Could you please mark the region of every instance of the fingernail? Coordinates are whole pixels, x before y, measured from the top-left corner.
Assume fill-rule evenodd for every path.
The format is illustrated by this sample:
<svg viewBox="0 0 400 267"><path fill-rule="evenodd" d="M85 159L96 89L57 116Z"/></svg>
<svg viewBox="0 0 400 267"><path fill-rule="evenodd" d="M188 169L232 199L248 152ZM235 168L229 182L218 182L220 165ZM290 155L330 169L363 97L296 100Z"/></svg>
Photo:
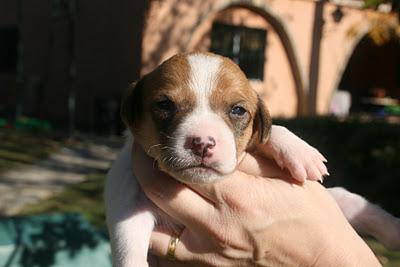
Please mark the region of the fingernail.
<svg viewBox="0 0 400 267"><path fill-rule="evenodd" d="M318 181L319 182L322 184L323 184L324 178L325 177L321 177Z"/></svg>

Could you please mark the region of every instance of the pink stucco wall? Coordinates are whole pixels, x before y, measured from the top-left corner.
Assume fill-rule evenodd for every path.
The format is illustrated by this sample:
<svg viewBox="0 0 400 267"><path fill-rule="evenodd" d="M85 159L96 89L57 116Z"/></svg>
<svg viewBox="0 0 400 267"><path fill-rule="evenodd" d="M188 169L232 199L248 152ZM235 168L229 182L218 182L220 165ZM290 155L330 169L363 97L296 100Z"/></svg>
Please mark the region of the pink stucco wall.
<svg viewBox="0 0 400 267"><path fill-rule="evenodd" d="M213 17L205 21L201 27L202 36L199 40L191 42L191 46L188 47L189 50L200 50L207 51L210 46L210 32L213 21L223 22L228 24L244 26L254 28L261 28L266 29L268 33L265 55L266 60L264 68L265 72L263 81L255 80L251 81L253 87L260 95L267 105L273 116L278 117L290 117L296 115L298 102L295 87L288 60L281 41L275 30L264 17L250 10L240 7L229 8L219 12Z"/></svg>
<svg viewBox="0 0 400 267"><path fill-rule="evenodd" d="M254 87L266 102L271 113L275 117L292 117L303 114L310 114L311 106L316 106L317 114L326 114L329 110L332 94L336 89L342 73L355 46L359 40L367 32L366 11L354 8L343 8L344 18L338 23L334 22L331 14L335 10L336 6L327 2L324 7L318 83L315 103L309 103L314 100L308 90L310 67L311 50L313 38L314 13L316 1L308 0L255 0L251 1L213 0L192 1L188 0L161 0L152 2L147 17L143 39L142 68L142 74L149 72L164 60L178 52L198 50L203 51L208 50L210 43L210 32L213 21L220 20L234 24L265 28L268 32L264 81L251 81ZM299 78L295 79L293 69L297 69ZM289 41L292 53L288 53L287 43Z"/></svg>
<svg viewBox="0 0 400 267"><path fill-rule="evenodd" d="M317 97L317 110L318 114L325 114L329 112L329 105L333 92L337 89L348 89L346 88L337 88L339 84L342 75L347 65L349 59L354 49L361 37L362 37L368 32L367 15L366 11L353 8L343 8L344 16L339 24L334 22L331 15L336 7L333 5L327 5L325 9L324 16L325 26L324 24L323 38L321 42L320 75Z"/></svg>

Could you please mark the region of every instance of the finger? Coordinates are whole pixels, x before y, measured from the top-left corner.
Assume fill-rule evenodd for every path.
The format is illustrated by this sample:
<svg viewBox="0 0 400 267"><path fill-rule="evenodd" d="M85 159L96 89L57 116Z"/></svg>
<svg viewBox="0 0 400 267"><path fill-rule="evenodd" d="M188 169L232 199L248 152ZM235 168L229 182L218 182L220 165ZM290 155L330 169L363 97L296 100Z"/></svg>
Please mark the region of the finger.
<svg viewBox="0 0 400 267"><path fill-rule="evenodd" d="M214 209L213 203L203 197L183 184L160 171L153 165L152 160L144 152L140 147L134 147L132 155L133 165L133 170L135 175L147 197L166 213L175 218L184 225L204 224L204 220L207 220L208 216Z"/></svg>
<svg viewBox="0 0 400 267"><path fill-rule="evenodd" d="M151 253L159 257L167 257L167 251L170 244L172 238L178 237L179 241L175 247L174 258L178 261L186 261L192 259L193 254L186 249L185 243L188 237L188 232L185 228L179 236L174 232L170 229L165 228L161 230L159 229L153 231L150 240L149 249Z"/></svg>
<svg viewBox="0 0 400 267"><path fill-rule="evenodd" d="M224 260L216 254L212 253L212 246L214 245L208 243L209 237L204 235L205 240L199 241L202 237L187 229L184 229L180 236L179 241L176 246L174 256L175 261L168 260L166 256L167 250L172 237L176 237L176 235L167 229L161 230L163 231L156 230L152 233L150 241L150 252L157 256L161 267L174 266L188 266L190 261L190 266L227 266ZM235 250L236 257L241 250ZM227 262L232 263L232 259ZM243 267L248 265L239 265Z"/></svg>

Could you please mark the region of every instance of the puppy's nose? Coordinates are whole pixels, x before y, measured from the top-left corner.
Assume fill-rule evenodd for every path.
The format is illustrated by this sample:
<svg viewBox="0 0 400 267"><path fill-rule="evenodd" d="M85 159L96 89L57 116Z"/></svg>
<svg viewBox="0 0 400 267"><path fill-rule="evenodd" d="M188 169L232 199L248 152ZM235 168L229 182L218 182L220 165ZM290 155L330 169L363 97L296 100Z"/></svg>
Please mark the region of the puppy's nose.
<svg viewBox="0 0 400 267"><path fill-rule="evenodd" d="M190 149L192 150L195 155L200 156L203 158L212 156L212 148L216 147L216 142L214 138L215 137L209 136L203 137L197 136L193 136L188 138L187 143Z"/></svg>

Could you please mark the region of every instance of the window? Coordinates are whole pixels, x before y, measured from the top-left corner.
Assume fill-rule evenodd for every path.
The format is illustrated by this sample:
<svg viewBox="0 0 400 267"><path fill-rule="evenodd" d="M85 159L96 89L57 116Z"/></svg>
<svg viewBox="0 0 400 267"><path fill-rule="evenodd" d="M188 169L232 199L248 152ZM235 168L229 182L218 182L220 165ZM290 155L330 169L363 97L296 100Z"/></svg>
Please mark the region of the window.
<svg viewBox="0 0 400 267"><path fill-rule="evenodd" d="M218 23L214 23L212 28L211 39L211 46L210 51L230 58L239 65L249 79L256 79L263 80L264 76L264 72L265 50L267 33L266 30Z"/></svg>
<svg viewBox="0 0 400 267"><path fill-rule="evenodd" d="M0 28L0 72L16 72L17 58L18 33L17 28Z"/></svg>

